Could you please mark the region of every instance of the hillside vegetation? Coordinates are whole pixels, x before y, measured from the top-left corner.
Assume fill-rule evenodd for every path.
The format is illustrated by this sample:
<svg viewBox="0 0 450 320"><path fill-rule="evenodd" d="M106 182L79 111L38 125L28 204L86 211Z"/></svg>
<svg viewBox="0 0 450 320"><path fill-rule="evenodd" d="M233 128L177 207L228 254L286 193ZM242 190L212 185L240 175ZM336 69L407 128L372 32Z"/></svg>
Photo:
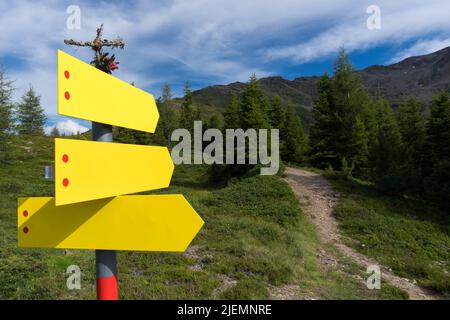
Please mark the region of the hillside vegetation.
<svg viewBox="0 0 450 320"><path fill-rule="evenodd" d="M182 166L176 168L171 188L159 192L170 193L183 193L205 221L205 225L186 253L159 253L119 252L118 259L120 297L124 299L198 299L217 298L250 299L276 297L352 299L403 298L404 293L386 284L381 291L367 289L364 283L355 279L342 270L326 269L318 263L315 254L319 244L313 227L302 213L297 201L289 187L277 176L266 177L250 174L245 178L238 179L222 189L208 184L205 166ZM95 271L94 252L89 250L27 249L17 248L17 196L49 196L53 194L53 181L43 180L43 166L53 163L53 140L48 137L14 137L15 151L9 164L0 167L0 188L2 195L0 202L0 299L95 299ZM69 291L66 287L66 268L73 264L79 265L82 272L82 289ZM365 270L361 270L349 263L343 267L349 269L348 273L364 275Z"/></svg>
<svg viewBox="0 0 450 320"><path fill-rule="evenodd" d="M334 214L339 222L341 230L346 237L347 243L361 253L374 258L382 264L389 267L397 274L434 291L450 296L450 216L444 212L422 201L386 195L379 192L372 185L356 179L343 178L342 176L328 174L327 177L342 195Z"/></svg>

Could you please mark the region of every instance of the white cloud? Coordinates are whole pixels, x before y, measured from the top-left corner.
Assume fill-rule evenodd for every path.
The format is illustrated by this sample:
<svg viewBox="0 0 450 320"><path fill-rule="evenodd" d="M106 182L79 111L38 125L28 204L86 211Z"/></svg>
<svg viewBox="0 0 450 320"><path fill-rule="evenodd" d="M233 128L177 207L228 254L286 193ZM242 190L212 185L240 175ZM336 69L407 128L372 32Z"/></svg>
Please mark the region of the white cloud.
<svg viewBox="0 0 450 320"><path fill-rule="evenodd" d="M311 38L296 44L282 47L272 48L263 51L268 60L281 59L291 59L299 63L303 63L328 56L344 46L348 51L363 50L387 43L398 45L406 41L433 33L446 32L450 27L450 21L447 14L450 10L450 1L446 0L420 1L416 0L406 1L394 1L380 0L376 3L381 9L381 30L369 30L366 25L366 21L369 16L365 11L364 5L347 7L348 13L334 25Z"/></svg>
<svg viewBox="0 0 450 320"><path fill-rule="evenodd" d="M72 120L66 120L64 121L60 121L55 124L51 126L47 126L45 129L45 134L50 134L52 130L56 127L59 133L61 134L68 135L72 135L80 133L84 133L90 129Z"/></svg>
<svg viewBox="0 0 450 320"><path fill-rule="evenodd" d="M121 1L59 1L55 0L31 1L2 0L0 4L0 60L15 56L25 63L19 68L10 70L9 76L16 80L16 100L31 84L42 96L42 103L49 117L56 116L56 49L59 48L86 61L90 60L92 52L85 48L66 47L63 43L64 38L92 39L96 29L102 22L105 26L104 38L124 37L126 44L126 50L118 52L118 58L121 64L116 76L128 82L134 81L137 86L153 93L158 93L163 82L182 83L187 81L213 84L247 80L251 73L256 73L260 78L277 72L273 64L289 62L302 63L326 57L335 52L343 45L349 50L362 50L386 43L397 45L419 39L425 39L423 44L402 53L401 57L418 52L427 52L426 48L440 47L437 43L425 43L430 34L439 34L444 40L450 36L450 20L447 16L450 9L450 0L379 0L375 2L381 9L381 30L370 30L366 29L367 8L374 1L334 0L288 0L266 1L218 0L214 1L198 0L145 1L141 0L126 3ZM76 3L81 9L81 30L67 30L66 25L66 7Z"/></svg>

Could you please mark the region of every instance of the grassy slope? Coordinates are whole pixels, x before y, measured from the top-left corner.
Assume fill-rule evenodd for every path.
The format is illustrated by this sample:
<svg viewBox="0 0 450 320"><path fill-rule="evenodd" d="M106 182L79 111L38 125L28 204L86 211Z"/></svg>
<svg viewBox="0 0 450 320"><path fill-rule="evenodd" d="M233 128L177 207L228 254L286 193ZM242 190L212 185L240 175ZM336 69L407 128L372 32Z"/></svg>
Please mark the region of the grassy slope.
<svg viewBox="0 0 450 320"><path fill-rule="evenodd" d="M316 298L401 298L404 294L389 286L383 286L383 290L368 291L362 283L340 271L318 265L315 254L318 244L313 228L301 212L295 197L287 185L277 177L255 176L236 181L226 188L216 189L206 185L206 166L178 166L170 189L159 192L170 193L183 193L205 221L205 225L192 244L187 254L120 252L118 258L121 299L148 299L265 298L269 298L269 289L287 284L299 285L302 296ZM43 166L51 163L53 144L49 138L42 137L31 139L17 139L15 159L10 165L0 167L0 272L0 298L15 299L95 299L95 272L93 250L18 249L16 239L16 197L21 196L47 196L53 194L53 183L42 178ZM66 267L72 264L78 264L82 271L82 289L70 291L66 288ZM364 277L363 271L349 263L345 268Z"/></svg>
<svg viewBox="0 0 450 320"><path fill-rule="evenodd" d="M381 263L393 269L396 274L407 278L416 280L420 285L450 295L450 215L419 201L388 196L378 193L372 186L357 180L333 176L328 176L339 192L344 195L337 208L335 214L340 223L340 228L347 237L347 243L362 253L375 258Z"/></svg>

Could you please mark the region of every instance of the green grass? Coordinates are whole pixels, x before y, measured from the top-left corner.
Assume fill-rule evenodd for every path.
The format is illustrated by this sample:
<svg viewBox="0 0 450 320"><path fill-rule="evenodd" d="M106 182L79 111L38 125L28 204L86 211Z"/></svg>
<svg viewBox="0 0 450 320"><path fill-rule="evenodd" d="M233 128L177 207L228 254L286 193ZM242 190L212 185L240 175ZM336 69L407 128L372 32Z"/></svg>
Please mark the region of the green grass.
<svg viewBox="0 0 450 320"><path fill-rule="evenodd" d="M329 179L343 196L340 201L335 211L341 231L346 235L348 244L362 253L375 258L384 265L390 268L400 276L415 280L422 286L447 295L450 293L450 215L420 201L398 197L387 196L376 191L372 185L354 179L328 175Z"/></svg>
<svg viewBox="0 0 450 320"><path fill-rule="evenodd" d="M347 274L358 274L364 278L364 270L346 261L342 263L343 270L324 267L317 262L316 253L319 245L314 228L303 214L294 195L288 185L276 176L249 176L243 179L236 179L228 186L221 188L208 186L207 165L176 166L171 188L157 193L183 193L206 223L185 254L175 253L118 252L120 299L252 299L269 298L272 288L296 284L299 288L299 296L307 298L344 299L404 299L404 293L387 285L381 290L368 290L362 281L355 280ZM53 196L53 182L43 180L43 166L51 164L53 155L53 143L47 136L28 139L17 138L14 159L9 165L0 165L0 187L2 194L0 202L0 299L95 299L95 267L94 252L90 250L26 249L17 247L17 196ZM81 289L69 291L66 287L66 267L72 264L78 264L82 270Z"/></svg>

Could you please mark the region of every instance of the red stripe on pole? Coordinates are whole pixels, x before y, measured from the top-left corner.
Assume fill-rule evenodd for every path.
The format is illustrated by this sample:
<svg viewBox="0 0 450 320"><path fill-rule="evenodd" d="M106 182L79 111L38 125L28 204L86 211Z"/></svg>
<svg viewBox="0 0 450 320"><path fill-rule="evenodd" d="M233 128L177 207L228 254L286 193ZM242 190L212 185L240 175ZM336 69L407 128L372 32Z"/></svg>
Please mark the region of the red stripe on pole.
<svg viewBox="0 0 450 320"><path fill-rule="evenodd" d="M118 300L118 290L117 275L113 275L115 276L108 277L96 278L97 286L97 299L100 300Z"/></svg>

